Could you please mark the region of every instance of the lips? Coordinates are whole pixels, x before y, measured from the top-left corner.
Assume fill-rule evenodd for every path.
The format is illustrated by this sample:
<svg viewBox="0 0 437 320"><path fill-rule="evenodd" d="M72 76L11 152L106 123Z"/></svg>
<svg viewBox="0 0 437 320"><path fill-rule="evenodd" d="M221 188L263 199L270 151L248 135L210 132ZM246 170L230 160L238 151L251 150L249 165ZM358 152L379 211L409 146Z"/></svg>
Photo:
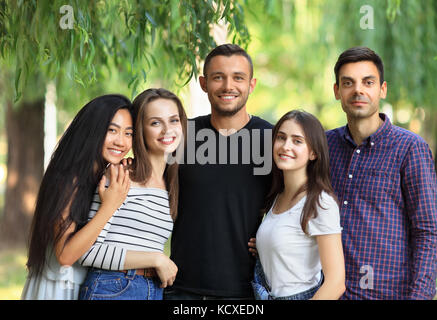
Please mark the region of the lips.
<svg viewBox="0 0 437 320"><path fill-rule="evenodd" d="M296 158L286 154L280 154L278 155L281 160L292 160Z"/></svg>
<svg viewBox="0 0 437 320"><path fill-rule="evenodd" d="M228 94L224 94L218 95L221 100L227 101L231 101L237 98L238 96L238 94L234 93L226 93Z"/></svg>
<svg viewBox="0 0 437 320"><path fill-rule="evenodd" d="M172 137L163 137L158 139L159 142L165 145L171 145L176 139L176 137L174 136Z"/></svg>
<svg viewBox="0 0 437 320"><path fill-rule="evenodd" d="M123 154L123 151L118 149L110 148L108 148L109 153L115 156L119 156Z"/></svg>

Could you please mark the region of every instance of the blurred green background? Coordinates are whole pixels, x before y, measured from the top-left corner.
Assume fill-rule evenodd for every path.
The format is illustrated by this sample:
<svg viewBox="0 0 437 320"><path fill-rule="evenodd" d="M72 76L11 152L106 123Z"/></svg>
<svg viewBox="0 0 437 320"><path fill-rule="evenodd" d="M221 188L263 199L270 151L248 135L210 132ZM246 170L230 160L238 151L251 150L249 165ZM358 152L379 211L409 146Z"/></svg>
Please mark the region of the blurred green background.
<svg viewBox="0 0 437 320"><path fill-rule="evenodd" d="M431 147L435 158L437 147L437 8L437 0L216 0L197 0L97 1L2 1L0 6L0 299L18 299L25 279L26 241L37 192L44 169L44 155L47 160L56 142L76 113L88 100L100 94L118 92L131 98L148 87L164 87L174 91L180 96L190 117L209 113L209 104L196 79L202 68L202 60L214 45L229 42L237 43L246 48L253 59L257 85L248 102L248 111L275 123L281 115L292 109L300 108L315 114L327 130L344 125L346 121L340 105L334 98L332 87L335 80L333 68L339 54L349 47L361 45L374 49L384 60L388 95L380 107L394 123L421 135Z"/></svg>

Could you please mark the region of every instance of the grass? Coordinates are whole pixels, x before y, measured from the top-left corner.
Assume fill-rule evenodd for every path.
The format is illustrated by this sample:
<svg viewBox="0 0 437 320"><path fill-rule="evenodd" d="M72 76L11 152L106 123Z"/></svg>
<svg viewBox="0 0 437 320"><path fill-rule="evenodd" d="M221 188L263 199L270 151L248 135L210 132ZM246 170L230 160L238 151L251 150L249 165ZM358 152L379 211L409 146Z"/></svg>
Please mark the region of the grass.
<svg viewBox="0 0 437 320"><path fill-rule="evenodd" d="M27 250L24 248L17 248L13 249L0 249L0 300L20 300L21 294L27 275L27 271L25 266L27 259ZM165 244L164 253L170 256L170 240Z"/></svg>
<svg viewBox="0 0 437 320"><path fill-rule="evenodd" d="M15 300L20 299L21 294L25 281L27 275L27 271L25 266L27 259L27 251L23 247L18 249L7 249L0 251L0 300Z"/></svg>
<svg viewBox="0 0 437 320"><path fill-rule="evenodd" d="M10 249L0 250L0 300L16 300L20 299L21 294L27 274L25 264L27 260L27 251L23 248L16 249ZM170 248L170 241L168 241L165 246L164 252L169 256ZM433 299L437 301L437 296Z"/></svg>

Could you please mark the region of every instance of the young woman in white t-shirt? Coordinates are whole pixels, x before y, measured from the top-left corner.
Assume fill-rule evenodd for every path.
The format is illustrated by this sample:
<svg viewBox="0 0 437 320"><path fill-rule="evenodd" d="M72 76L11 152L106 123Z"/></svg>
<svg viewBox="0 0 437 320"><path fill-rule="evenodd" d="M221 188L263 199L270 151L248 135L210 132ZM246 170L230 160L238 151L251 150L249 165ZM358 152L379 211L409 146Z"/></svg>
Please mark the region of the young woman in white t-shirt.
<svg viewBox="0 0 437 320"><path fill-rule="evenodd" d="M257 232L256 239L256 246L259 256L255 270L254 290L256 299L285 299L289 300L318 299L339 299L345 289L345 272L341 236L339 210L330 181L328 147L324 130L317 118L306 112L294 110L284 115L273 128L273 175L272 188L268 196L266 208L267 213Z"/></svg>

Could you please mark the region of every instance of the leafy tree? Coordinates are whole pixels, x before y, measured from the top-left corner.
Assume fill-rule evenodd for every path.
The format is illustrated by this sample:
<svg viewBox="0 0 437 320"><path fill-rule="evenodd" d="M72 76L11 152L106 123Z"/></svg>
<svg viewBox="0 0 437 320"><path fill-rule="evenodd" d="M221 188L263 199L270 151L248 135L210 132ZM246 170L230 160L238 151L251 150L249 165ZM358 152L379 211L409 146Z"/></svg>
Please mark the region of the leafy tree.
<svg viewBox="0 0 437 320"><path fill-rule="evenodd" d="M3 99L6 106L6 122L8 146L8 172L4 211L0 233L2 237L11 241L22 241L27 234L37 192L43 173L43 110L46 85L50 81L54 82L67 109L75 109L92 96L105 92L106 82L119 81L119 86L124 89L126 83L132 96L141 84L146 81L151 70L159 70L164 82L182 85L198 73L198 62L216 44L210 33L212 25L222 20L227 21L234 42L246 46L249 40L249 34L244 22L244 12L237 1L227 0L197 0L91 1L71 0L66 7L64 0L44 1L30 1L0 0L0 86L3 90Z"/></svg>
<svg viewBox="0 0 437 320"><path fill-rule="evenodd" d="M252 36L249 50L254 57L255 75L258 79L257 86L249 105L251 109L274 122L287 111L294 108L303 108L317 115L327 129L345 124L346 119L333 95L332 86L335 80L333 69L339 54L347 48L361 45L370 47L380 54L385 64L385 77L388 83L388 98L384 101L391 105L394 111L392 120L396 123L421 134L433 148L435 158L437 158L437 109L434 102L437 97L437 76L437 1L381 0L368 0L340 1L334 0L320 1L288 0L265 2L246 0L245 7L247 24ZM410 115L408 123L402 123L397 115L399 111L408 111Z"/></svg>

